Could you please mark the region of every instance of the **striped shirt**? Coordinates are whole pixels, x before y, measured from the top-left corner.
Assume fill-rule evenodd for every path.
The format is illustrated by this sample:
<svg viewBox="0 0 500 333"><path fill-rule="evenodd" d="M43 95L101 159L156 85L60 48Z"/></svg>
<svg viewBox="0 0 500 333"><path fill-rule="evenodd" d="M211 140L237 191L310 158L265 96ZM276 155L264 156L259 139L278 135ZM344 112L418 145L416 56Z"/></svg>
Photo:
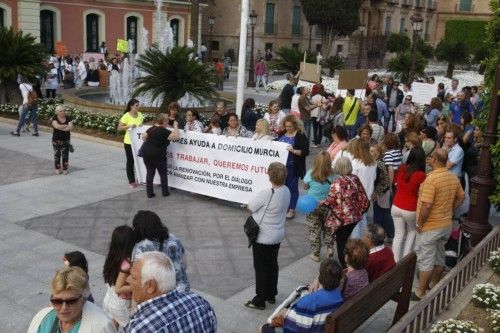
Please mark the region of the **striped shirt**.
<svg viewBox="0 0 500 333"><path fill-rule="evenodd" d="M387 151L384 155L383 159L384 163L387 167L392 165L393 170L396 171L399 167L401 165L402 157L401 151L398 149L394 149Z"/></svg>
<svg viewBox="0 0 500 333"><path fill-rule="evenodd" d="M417 205L417 220L423 203L428 203L432 204L428 218L423 224L422 231L426 231L444 228L450 225L452 220L452 213L454 202L462 201L464 197L464 192L460 184L458 177L443 167L434 170L429 173L420 187Z"/></svg>
<svg viewBox="0 0 500 333"><path fill-rule="evenodd" d="M151 333L155 332L170 333L180 333L184 332L203 333L215 333L217 330L217 320L213 309L209 303L199 295L192 292L180 292L173 290L168 293L146 301L138 305L137 310L132 316L128 325L124 328L124 332L129 333Z"/></svg>

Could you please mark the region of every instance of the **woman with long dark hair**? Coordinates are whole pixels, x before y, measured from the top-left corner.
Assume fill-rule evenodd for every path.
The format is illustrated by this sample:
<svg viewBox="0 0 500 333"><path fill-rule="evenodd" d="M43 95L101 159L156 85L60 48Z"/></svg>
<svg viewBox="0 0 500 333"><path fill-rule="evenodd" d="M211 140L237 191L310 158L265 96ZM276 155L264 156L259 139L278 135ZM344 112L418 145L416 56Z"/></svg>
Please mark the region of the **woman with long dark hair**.
<svg viewBox="0 0 500 333"><path fill-rule="evenodd" d="M247 98L242 105L241 120L243 126L250 131L254 132L255 131L256 123L258 119L262 118L262 115L254 108L256 107L255 100L252 98Z"/></svg>
<svg viewBox="0 0 500 333"><path fill-rule="evenodd" d="M395 234L392 247L395 261L398 261L412 250L416 234L416 209L419 189L421 183L426 179L425 169L426 165L425 160L425 151L420 147L416 146L410 150L407 162L399 167L394 180L396 191L391 210L391 214L394 222ZM403 241L405 244L404 249L403 247Z"/></svg>
<svg viewBox="0 0 500 333"><path fill-rule="evenodd" d="M186 271L187 265L184 247L178 238L169 232L168 228L163 224L157 214L151 211L139 210L134 217L133 222L133 227L135 238L137 242L132 252L132 263L136 259L138 255L144 252L154 251L158 251L162 252L172 260L176 274L176 289L179 291L189 291L190 289Z"/></svg>
<svg viewBox="0 0 500 333"><path fill-rule="evenodd" d="M131 141L130 137L129 130L142 125L144 121L144 117L139 111L139 100L132 98L127 104L126 109L118 124L118 131L125 131L124 140L123 139L126 156L126 168L127 176L130 188L136 188L136 180L134 170L134 159L131 145Z"/></svg>
<svg viewBox="0 0 500 333"><path fill-rule="evenodd" d="M103 301L103 309L114 322L117 327L125 327L129 320L131 305L131 293L130 286L126 282L131 266L131 262L130 258L135 242L133 230L130 226L123 225L115 228L113 232L108 252L103 269L103 277L108 288Z"/></svg>

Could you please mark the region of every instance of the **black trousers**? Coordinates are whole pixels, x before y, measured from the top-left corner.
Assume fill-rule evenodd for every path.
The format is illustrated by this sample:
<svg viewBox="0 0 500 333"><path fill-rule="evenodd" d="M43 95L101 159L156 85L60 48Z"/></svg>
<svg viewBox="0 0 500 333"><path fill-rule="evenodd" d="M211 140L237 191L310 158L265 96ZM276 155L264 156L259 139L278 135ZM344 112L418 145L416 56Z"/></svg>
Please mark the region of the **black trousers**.
<svg viewBox="0 0 500 333"><path fill-rule="evenodd" d="M346 267L345 258L344 252L346 243L356 225L356 223L353 223L343 226L336 230L334 234L336 238L337 251L338 255L339 261L343 268L345 268Z"/></svg>
<svg viewBox="0 0 500 333"><path fill-rule="evenodd" d="M147 170L146 179L146 190L148 197L152 197L154 193L153 186L153 180L157 169L160 177L162 191L162 195L165 196L169 194L168 186L167 167L167 162L166 158L164 159L151 159L143 158L143 160Z"/></svg>
<svg viewBox="0 0 500 333"><path fill-rule="evenodd" d="M274 299L277 294L277 289L279 269L278 262L278 255L280 244L268 245L256 243L252 246L253 255L253 259L256 278L256 295L251 302L258 306L264 306L266 300Z"/></svg>
<svg viewBox="0 0 500 333"><path fill-rule="evenodd" d="M124 147L126 155L126 169L128 181L130 183L135 183L134 162L133 154L132 149L130 144L124 144Z"/></svg>
<svg viewBox="0 0 500 333"><path fill-rule="evenodd" d="M317 117L311 117L313 130L313 143L316 145L320 145L323 137L323 127L320 122L319 122Z"/></svg>

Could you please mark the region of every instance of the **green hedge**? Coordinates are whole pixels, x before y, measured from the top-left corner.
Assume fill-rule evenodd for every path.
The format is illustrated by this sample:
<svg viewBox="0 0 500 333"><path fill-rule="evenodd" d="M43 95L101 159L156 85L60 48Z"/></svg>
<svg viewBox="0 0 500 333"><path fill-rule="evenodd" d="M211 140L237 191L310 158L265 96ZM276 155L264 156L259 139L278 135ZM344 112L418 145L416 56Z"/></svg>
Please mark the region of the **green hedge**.
<svg viewBox="0 0 500 333"><path fill-rule="evenodd" d="M483 43L486 39L486 26L489 21L475 20L450 20L446 22L444 39L453 40L459 40L465 43L469 47L469 51L473 54L477 51L476 50L482 47Z"/></svg>

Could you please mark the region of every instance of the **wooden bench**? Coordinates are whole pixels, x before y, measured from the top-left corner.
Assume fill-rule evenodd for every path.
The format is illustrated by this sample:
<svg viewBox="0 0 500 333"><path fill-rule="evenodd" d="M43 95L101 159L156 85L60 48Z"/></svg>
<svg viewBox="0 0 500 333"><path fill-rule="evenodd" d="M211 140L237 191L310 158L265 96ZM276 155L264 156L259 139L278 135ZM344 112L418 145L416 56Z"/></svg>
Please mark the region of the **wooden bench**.
<svg viewBox="0 0 500 333"><path fill-rule="evenodd" d="M347 301L339 308L327 317L325 325L325 332L347 333L355 330L389 301L393 300L398 303L393 320L392 326L408 311L412 286L414 278L416 262L416 254L412 252L406 256L394 267L389 271L375 280L353 297Z"/></svg>

